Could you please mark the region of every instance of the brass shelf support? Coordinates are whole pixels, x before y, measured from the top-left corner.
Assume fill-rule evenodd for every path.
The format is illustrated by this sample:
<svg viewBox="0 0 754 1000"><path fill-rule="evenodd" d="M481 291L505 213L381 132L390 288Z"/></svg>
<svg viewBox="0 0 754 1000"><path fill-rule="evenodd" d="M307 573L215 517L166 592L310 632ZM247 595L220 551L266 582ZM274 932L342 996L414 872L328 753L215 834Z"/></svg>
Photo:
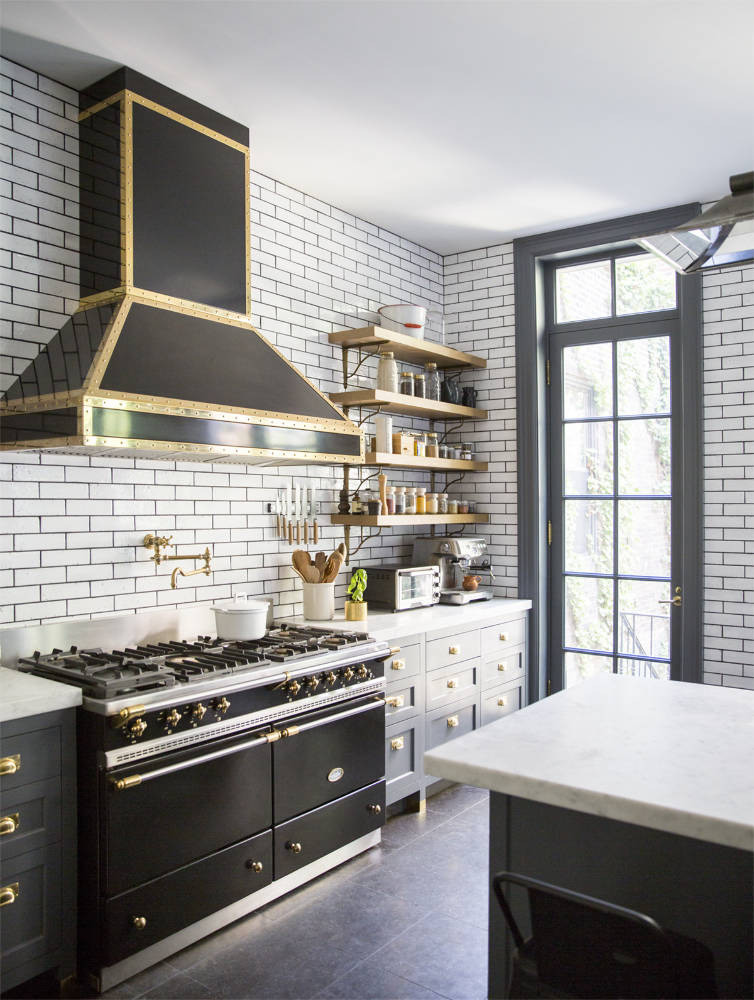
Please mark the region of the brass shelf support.
<svg viewBox="0 0 754 1000"><path fill-rule="evenodd" d="M176 567L171 574L171 589L177 589L177 576L188 577L201 574L210 576L212 571L210 563L212 557L208 546L203 553L184 555L166 555L162 550L167 547L173 547L171 540L173 536L159 536L150 532L144 538L143 544L146 548L154 550L154 554L151 558L157 566L166 561L196 560L202 560L204 565L198 568L186 571L181 567Z"/></svg>

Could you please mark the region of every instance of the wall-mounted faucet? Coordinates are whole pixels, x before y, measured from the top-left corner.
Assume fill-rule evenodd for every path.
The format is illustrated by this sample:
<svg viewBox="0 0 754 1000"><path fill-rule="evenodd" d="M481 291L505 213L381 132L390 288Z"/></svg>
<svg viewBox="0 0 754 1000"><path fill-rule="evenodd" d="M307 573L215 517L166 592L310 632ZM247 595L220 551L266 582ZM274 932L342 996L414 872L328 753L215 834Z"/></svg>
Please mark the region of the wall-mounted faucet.
<svg viewBox="0 0 754 1000"><path fill-rule="evenodd" d="M174 546L171 540L173 536L159 536L153 533L149 533L144 538L143 544L147 548L154 550L154 554L151 558L158 567L163 561L188 560L203 560L204 564L201 568L185 571L180 567L176 567L171 574L171 589L177 589L177 576L187 577L200 574L209 576L212 571L210 566L211 556L208 546L203 553L187 555L167 555L161 549Z"/></svg>

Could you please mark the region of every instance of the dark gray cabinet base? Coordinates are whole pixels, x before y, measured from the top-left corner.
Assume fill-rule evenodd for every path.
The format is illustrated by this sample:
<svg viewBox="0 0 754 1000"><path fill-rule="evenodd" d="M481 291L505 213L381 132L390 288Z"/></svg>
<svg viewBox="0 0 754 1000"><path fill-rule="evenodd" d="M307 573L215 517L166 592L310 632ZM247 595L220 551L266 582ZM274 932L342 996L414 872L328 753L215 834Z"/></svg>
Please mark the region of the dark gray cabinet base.
<svg viewBox="0 0 754 1000"><path fill-rule="evenodd" d="M520 873L644 912L668 929L704 942L714 953L718 997L752 997L752 879L753 853L558 807L495 793L490 796L490 877L502 870ZM490 898L489 998L507 997L511 950L511 941L494 895ZM510 892L510 903L523 931L528 934L528 914L523 890Z"/></svg>

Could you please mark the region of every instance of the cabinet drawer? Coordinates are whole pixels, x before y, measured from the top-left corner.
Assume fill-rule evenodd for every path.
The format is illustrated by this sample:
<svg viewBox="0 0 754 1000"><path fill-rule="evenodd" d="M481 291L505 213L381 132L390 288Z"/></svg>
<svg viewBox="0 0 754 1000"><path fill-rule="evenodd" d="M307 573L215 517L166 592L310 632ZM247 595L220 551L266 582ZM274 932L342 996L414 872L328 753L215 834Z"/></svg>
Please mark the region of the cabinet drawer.
<svg viewBox="0 0 754 1000"><path fill-rule="evenodd" d="M477 657L480 652L480 634L478 629L457 634L444 638L428 640L426 644L426 668L428 672L450 664Z"/></svg>
<svg viewBox="0 0 754 1000"><path fill-rule="evenodd" d="M403 683L407 678L420 675L422 663L422 646L419 644L407 646L401 646L399 642L392 645L400 646L400 651L385 662L385 678L389 690L393 682Z"/></svg>
<svg viewBox="0 0 754 1000"><path fill-rule="evenodd" d="M484 690L500 684L516 681L523 677L525 670L525 646L520 646L505 650L501 649L495 659L485 659L482 668L482 689Z"/></svg>
<svg viewBox="0 0 754 1000"><path fill-rule="evenodd" d="M426 749L430 750L477 728L479 723L478 699L474 699L448 706L428 714L427 718Z"/></svg>
<svg viewBox="0 0 754 1000"><path fill-rule="evenodd" d="M447 667L428 674L426 680L427 690L426 695L427 709L431 711L443 705L458 701L463 697L474 694L479 689L480 671L479 664L472 660Z"/></svg>
<svg viewBox="0 0 754 1000"><path fill-rule="evenodd" d="M388 805L407 795L419 790L421 778L421 759L424 749L424 717L415 719L408 723L391 726L386 729L385 752L387 786L386 791L386 800Z"/></svg>
<svg viewBox="0 0 754 1000"><path fill-rule="evenodd" d="M31 960L55 951L61 945L61 847L57 844L4 860L0 869L0 887L6 889L17 886L17 894L12 902L0 908L0 941L2 945L2 967L6 972Z"/></svg>
<svg viewBox="0 0 754 1000"><path fill-rule="evenodd" d="M6 859L58 842L61 836L61 790L60 779L56 777L0 792L0 851Z"/></svg>
<svg viewBox="0 0 754 1000"><path fill-rule="evenodd" d="M8 790L37 781L59 775L61 764L61 729L57 726L2 737L0 741L0 758L13 760L7 767L15 767L14 773L7 773L0 775L0 789L4 793Z"/></svg>
<svg viewBox="0 0 754 1000"><path fill-rule="evenodd" d="M265 832L212 855L108 901L105 906L105 964L112 964L148 946L269 884L273 875L272 832ZM138 926L142 918L145 925Z"/></svg>
<svg viewBox="0 0 754 1000"><path fill-rule="evenodd" d="M274 828L275 879L279 879L307 865L321 857L382 826L385 814L385 782L383 780L305 814Z"/></svg>
<svg viewBox="0 0 754 1000"><path fill-rule="evenodd" d="M424 688L423 677L413 678L413 683L391 685L386 695L385 719L388 725L424 712Z"/></svg>
<svg viewBox="0 0 754 1000"><path fill-rule="evenodd" d="M524 693L523 688L524 682L522 678L519 682L501 687L483 694L481 706L481 725L483 726L516 711L522 707Z"/></svg>
<svg viewBox="0 0 754 1000"><path fill-rule="evenodd" d="M512 647L525 643L526 617L517 619L502 623L498 625L484 628L481 632L482 654L485 659L503 652Z"/></svg>

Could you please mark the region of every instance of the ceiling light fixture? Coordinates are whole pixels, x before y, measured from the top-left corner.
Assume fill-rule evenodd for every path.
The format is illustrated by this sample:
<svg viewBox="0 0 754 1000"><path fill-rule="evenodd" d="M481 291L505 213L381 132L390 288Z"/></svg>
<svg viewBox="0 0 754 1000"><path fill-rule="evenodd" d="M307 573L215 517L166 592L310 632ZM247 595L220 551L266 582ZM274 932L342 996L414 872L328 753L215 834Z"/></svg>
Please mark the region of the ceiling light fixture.
<svg viewBox="0 0 754 1000"><path fill-rule="evenodd" d="M700 214L672 230L637 239L639 245L658 256L680 273L685 274L692 273L704 268L730 266L754 260L754 171L731 176L729 180L731 193Z"/></svg>

